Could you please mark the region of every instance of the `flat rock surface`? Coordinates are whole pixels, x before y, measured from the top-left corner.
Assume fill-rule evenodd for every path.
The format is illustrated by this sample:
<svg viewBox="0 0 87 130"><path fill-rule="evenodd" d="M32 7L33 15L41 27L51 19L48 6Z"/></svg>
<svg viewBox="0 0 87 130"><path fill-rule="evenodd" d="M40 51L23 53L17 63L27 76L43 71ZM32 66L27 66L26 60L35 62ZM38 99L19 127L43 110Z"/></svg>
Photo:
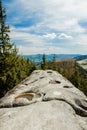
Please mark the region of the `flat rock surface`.
<svg viewBox="0 0 87 130"><path fill-rule="evenodd" d="M66 79L61 75L58 72L50 70L37 70L30 74L32 75L21 82L21 83L16 86L11 90L1 99L0 100L0 130L87 130L87 97L79 90Z"/></svg>

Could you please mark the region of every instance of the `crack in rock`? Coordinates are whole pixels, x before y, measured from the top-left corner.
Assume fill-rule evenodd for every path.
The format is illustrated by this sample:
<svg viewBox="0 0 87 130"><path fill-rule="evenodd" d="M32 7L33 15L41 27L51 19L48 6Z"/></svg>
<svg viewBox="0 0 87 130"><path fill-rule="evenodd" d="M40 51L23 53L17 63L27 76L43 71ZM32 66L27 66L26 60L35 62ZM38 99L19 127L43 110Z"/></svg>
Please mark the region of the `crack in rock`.
<svg viewBox="0 0 87 130"><path fill-rule="evenodd" d="M58 98L45 98L47 99L43 99L43 101L47 101L56 100L62 101L68 104L75 110L76 114L84 117L87 117L87 112L83 109L80 107L78 107L78 106L71 103L64 99Z"/></svg>

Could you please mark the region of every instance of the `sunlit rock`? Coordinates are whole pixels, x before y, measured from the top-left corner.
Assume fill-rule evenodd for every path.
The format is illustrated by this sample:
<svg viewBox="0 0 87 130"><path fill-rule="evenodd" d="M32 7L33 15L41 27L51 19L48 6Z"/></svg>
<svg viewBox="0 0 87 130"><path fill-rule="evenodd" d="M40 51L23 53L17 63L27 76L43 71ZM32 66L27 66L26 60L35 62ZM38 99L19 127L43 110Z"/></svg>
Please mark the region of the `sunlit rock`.
<svg viewBox="0 0 87 130"><path fill-rule="evenodd" d="M32 75L21 82L21 83L16 86L5 95L0 101L0 130L49 130L87 130L87 97L79 90L73 85L65 78L57 72L56 71L48 70L37 70L30 74Z"/></svg>

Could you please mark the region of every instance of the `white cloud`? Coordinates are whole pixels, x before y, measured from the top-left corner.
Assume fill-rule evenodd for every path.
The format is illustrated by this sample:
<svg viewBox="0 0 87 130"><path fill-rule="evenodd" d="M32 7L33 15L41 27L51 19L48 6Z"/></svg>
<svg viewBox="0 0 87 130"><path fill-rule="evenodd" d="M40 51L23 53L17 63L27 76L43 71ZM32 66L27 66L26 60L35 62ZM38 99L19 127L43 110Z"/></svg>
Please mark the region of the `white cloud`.
<svg viewBox="0 0 87 130"><path fill-rule="evenodd" d="M29 44L33 46L33 45L38 46L42 46L43 44L43 39L38 35L28 33L30 32L23 31L24 29L20 28L16 29L18 28L12 27L11 30L11 32L10 36L13 42L14 41L15 41L20 44L20 43L23 44ZM26 30L27 29L25 29L25 30Z"/></svg>
<svg viewBox="0 0 87 130"><path fill-rule="evenodd" d="M44 47L39 47L31 46L33 47L28 46L21 45L17 46L19 49L19 53L22 54L27 54L25 55L32 54L65 54L63 53L67 54L72 53L73 55L73 51L69 50L71 49L67 49L58 47L49 46L51 47L42 46Z"/></svg>
<svg viewBox="0 0 87 130"><path fill-rule="evenodd" d="M44 0L42 1L44 5L44 9L42 8L44 10L44 14L42 14L42 17L44 17L44 20L42 26L46 26L52 29L54 29L60 31L67 31L76 33L80 33L78 32L83 33L85 31L79 24L79 20L86 19L87 15L86 17L87 7L86 9L87 5L87 1L85 0L82 2L81 0L77 2L75 1L77 0L66 0L68 1L62 0Z"/></svg>
<svg viewBox="0 0 87 130"><path fill-rule="evenodd" d="M49 34L43 35L44 38L51 39L55 39L57 35L54 33Z"/></svg>
<svg viewBox="0 0 87 130"><path fill-rule="evenodd" d="M18 43L21 43L27 45L31 43L31 46L29 52L39 53L40 52L44 52L44 51L48 53L48 51L54 53L54 50L58 51L60 54L61 52L66 53L68 52L72 53L72 51L70 51L71 48L64 51L64 50L63 46L61 49L57 48L57 50L48 42L54 39L63 39L63 43L64 41L64 39L70 39L69 45L70 43L73 47L73 45L77 45L77 44L83 47L84 46L83 50L85 50L85 49L87 45L86 35L87 35L86 29L79 24L80 21L87 21L87 0L43 0L36 0L38 1L32 0L15 0L6 5L8 6L8 14L10 17L9 21L7 21L11 24L18 23L20 24L20 27L16 28L17 27L13 27L11 33L11 38ZM40 19L40 21L36 23L32 26L28 27L21 27L21 23L23 23L25 19L28 21L32 18L34 18L36 15L36 19ZM27 46L21 46L25 48L23 50L25 53L29 51L28 50ZM37 34L31 34L30 31L35 32L37 32ZM49 49L46 49L47 44ZM42 33L42 36L40 36L40 33ZM73 50L73 52L77 52L74 50ZM57 43L60 44L62 43ZM38 49L37 47L38 45ZM40 49L39 47L40 45Z"/></svg>
<svg viewBox="0 0 87 130"><path fill-rule="evenodd" d="M77 44L85 48L87 48L87 35L86 34L82 35L84 34L78 36L78 38L77 36L75 40Z"/></svg>
<svg viewBox="0 0 87 130"><path fill-rule="evenodd" d="M59 35L58 38L61 39L72 39L73 37L69 35L63 33Z"/></svg>
<svg viewBox="0 0 87 130"><path fill-rule="evenodd" d="M25 19L28 19L37 15L37 19L38 17L43 20L41 22L42 24L38 27L42 27L44 26L55 29L55 30L70 31L77 32L75 31L82 32L85 30L78 24L79 20L86 19L87 19L87 13L86 15L87 9L87 0L78 0L80 1L72 0L66 0L68 1L62 0L37 0L37 2L35 2L35 0L31 1L33 0L15 0L10 3L9 10L10 10L9 12L14 14L13 16L12 14L12 19L9 20L15 22L21 22Z"/></svg>

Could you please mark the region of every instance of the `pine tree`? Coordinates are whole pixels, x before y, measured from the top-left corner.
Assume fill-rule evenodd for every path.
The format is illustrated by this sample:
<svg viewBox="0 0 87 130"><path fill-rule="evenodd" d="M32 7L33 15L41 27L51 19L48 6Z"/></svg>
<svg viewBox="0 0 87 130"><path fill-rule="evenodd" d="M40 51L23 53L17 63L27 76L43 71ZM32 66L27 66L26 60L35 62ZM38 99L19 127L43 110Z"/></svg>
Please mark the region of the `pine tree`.
<svg viewBox="0 0 87 130"><path fill-rule="evenodd" d="M9 42L10 39L8 33L10 32L9 28L10 27L5 24L6 20L6 12L5 8L2 7L2 3L1 0L0 1L0 53L3 54L7 52L11 49L12 46Z"/></svg>
<svg viewBox="0 0 87 130"><path fill-rule="evenodd" d="M52 69L54 70L58 69L56 67L56 55L54 53L52 63Z"/></svg>
<svg viewBox="0 0 87 130"><path fill-rule="evenodd" d="M41 68L44 70L46 69L46 55L44 54L43 53L42 60Z"/></svg>
<svg viewBox="0 0 87 130"><path fill-rule="evenodd" d="M0 96L2 95L8 90L9 86L9 85L6 84L6 82L8 83L11 76L12 76L12 70L11 72L12 66L14 66L16 59L17 54L17 50L15 46L12 46L14 45L10 43L10 39L9 34L10 31L9 26L6 25L6 12L5 8L2 7L2 1L0 0ZM10 74L10 77L9 76Z"/></svg>
<svg viewBox="0 0 87 130"><path fill-rule="evenodd" d="M35 64L31 61L24 58L18 55L16 46L10 43L10 39L9 34L10 31L9 26L6 25L6 12L5 8L2 7L2 4L1 0L0 1L0 97L4 96L6 92L12 88L21 81L28 76L29 76L29 75L35 68Z"/></svg>

